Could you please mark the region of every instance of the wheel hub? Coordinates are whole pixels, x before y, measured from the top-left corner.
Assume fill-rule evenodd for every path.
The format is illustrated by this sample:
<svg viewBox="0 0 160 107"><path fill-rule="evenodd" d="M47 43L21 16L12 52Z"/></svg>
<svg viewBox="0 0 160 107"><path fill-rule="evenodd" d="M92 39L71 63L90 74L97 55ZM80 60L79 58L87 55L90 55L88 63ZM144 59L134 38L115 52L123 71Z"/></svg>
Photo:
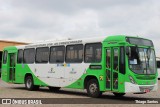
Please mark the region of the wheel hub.
<svg viewBox="0 0 160 107"><path fill-rule="evenodd" d="M31 79L28 79L27 82L27 87L30 88L32 84L32 83Z"/></svg>
<svg viewBox="0 0 160 107"><path fill-rule="evenodd" d="M89 89L91 93L95 93L96 92L98 87L97 86L96 84L91 84L89 87Z"/></svg>

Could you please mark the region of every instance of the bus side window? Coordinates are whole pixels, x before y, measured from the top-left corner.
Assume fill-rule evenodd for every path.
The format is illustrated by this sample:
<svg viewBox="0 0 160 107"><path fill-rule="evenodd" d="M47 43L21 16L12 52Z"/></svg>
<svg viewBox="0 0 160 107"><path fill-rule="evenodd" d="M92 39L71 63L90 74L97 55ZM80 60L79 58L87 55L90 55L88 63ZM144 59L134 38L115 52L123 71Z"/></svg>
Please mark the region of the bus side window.
<svg viewBox="0 0 160 107"><path fill-rule="evenodd" d="M3 64L6 64L7 62L7 56L8 52L6 51L4 51L3 54Z"/></svg>
<svg viewBox="0 0 160 107"><path fill-rule="evenodd" d="M83 45L81 44L77 44L79 45L68 45L66 48L66 63L81 63L83 60L83 56L82 58L83 54Z"/></svg>
<svg viewBox="0 0 160 107"><path fill-rule="evenodd" d="M48 63L49 55L49 47L39 47L41 48L37 48L36 51L36 58L35 62L38 63Z"/></svg>
<svg viewBox="0 0 160 107"><path fill-rule="evenodd" d="M100 62L101 60L101 58L102 54L101 56L102 51L101 53L101 48L97 48L96 51L96 56L97 62Z"/></svg>
<svg viewBox="0 0 160 107"><path fill-rule="evenodd" d="M66 46L52 46L50 49L50 60L49 58L50 63L63 63L64 61L65 47Z"/></svg>
<svg viewBox="0 0 160 107"><path fill-rule="evenodd" d="M23 50L22 49L18 50L17 64L18 63L20 63L18 64L23 63Z"/></svg>
<svg viewBox="0 0 160 107"><path fill-rule="evenodd" d="M24 58L23 59L24 63L29 64L34 63L35 59L35 49L34 48L30 48L28 49L24 49Z"/></svg>
<svg viewBox="0 0 160 107"><path fill-rule="evenodd" d="M16 61L15 58L16 60L16 55L14 54L10 54L10 66L13 67L15 66L16 62Z"/></svg>
<svg viewBox="0 0 160 107"><path fill-rule="evenodd" d="M90 44L86 44L85 47L85 54L84 61L87 63L97 63L101 62L102 50L102 44L100 43L92 43Z"/></svg>

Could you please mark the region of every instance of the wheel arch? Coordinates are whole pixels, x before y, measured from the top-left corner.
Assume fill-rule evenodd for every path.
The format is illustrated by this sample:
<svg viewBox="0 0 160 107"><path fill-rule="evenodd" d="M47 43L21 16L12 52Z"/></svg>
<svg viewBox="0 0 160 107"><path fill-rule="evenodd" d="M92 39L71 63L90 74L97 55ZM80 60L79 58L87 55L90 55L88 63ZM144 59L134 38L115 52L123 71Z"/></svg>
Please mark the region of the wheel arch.
<svg viewBox="0 0 160 107"><path fill-rule="evenodd" d="M84 82L84 89L88 88L87 87L87 84L89 80L94 79L96 79L98 83L98 86L100 84L97 77L94 75L89 75L85 77Z"/></svg>
<svg viewBox="0 0 160 107"><path fill-rule="evenodd" d="M24 78L24 82L25 84L26 77L31 76L32 78L33 79L33 77L31 73L26 73ZM34 81L35 80L33 80L33 81Z"/></svg>

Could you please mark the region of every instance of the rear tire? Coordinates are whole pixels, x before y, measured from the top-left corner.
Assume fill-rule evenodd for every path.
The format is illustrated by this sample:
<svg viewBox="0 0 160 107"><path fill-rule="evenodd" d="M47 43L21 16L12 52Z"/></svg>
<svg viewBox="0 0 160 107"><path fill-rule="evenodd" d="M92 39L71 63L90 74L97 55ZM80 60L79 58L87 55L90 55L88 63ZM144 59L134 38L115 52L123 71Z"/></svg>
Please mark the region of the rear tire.
<svg viewBox="0 0 160 107"><path fill-rule="evenodd" d="M39 86L35 85L34 86L34 82L32 76L27 76L25 79L25 85L26 89L30 91L37 90L39 89Z"/></svg>
<svg viewBox="0 0 160 107"><path fill-rule="evenodd" d="M87 86L87 92L88 96L96 98L101 96L102 94L102 93L99 89L99 85L97 80L96 79L92 79L88 81Z"/></svg>
<svg viewBox="0 0 160 107"><path fill-rule="evenodd" d="M113 94L117 97L122 97L126 94L124 93L119 93L113 92Z"/></svg>
<svg viewBox="0 0 160 107"><path fill-rule="evenodd" d="M53 92L56 92L60 90L60 87L53 87L49 86L49 90Z"/></svg>

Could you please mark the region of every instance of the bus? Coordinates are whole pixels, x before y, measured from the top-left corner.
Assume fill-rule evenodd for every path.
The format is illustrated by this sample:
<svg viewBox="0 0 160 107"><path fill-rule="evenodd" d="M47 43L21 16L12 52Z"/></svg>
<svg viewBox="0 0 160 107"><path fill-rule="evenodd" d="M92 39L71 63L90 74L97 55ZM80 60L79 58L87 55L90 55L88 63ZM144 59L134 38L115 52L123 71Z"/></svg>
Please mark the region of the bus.
<svg viewBox="0 0 160 107"><path fill-rule="evenodd" d="M31 90L37 90L41 87L48 87L52 91L57 91L61 88L83 89L87 91L88 96L93 97L100 97L103 92L112 92L116 96L122 96L128 93L145 93L155 91L157 91L158 87L156 61L154 46L152 41L148 39L138 37L122 35L114 35L112 36L102 37L70 40L50 41L35 43L27 45L5 47L3 51L2 70L2 80L9 83L20 84L25 84L26 89Z"/></svg>
<svg viewBox="0 0 160 107"><path fill-rule="evenodd" d="M158 75L158 79L160 79L160 57L156 57L157 67Z"/></svg>

